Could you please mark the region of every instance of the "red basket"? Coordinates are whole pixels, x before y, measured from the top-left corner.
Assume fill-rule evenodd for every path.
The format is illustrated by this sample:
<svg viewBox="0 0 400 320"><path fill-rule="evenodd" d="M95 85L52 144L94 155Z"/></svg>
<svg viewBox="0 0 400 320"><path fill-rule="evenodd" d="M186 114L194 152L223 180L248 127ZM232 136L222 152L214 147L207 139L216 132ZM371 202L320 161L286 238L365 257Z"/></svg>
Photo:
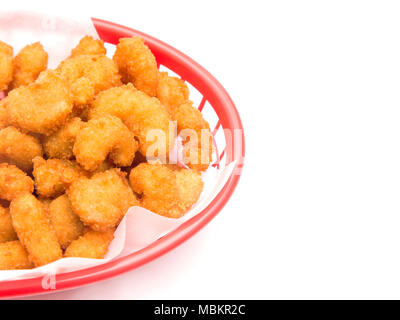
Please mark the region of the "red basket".
<svg viewBox="0 0 400 320"><path fill-rule="evenodd" d="M44 277L0 282L0 297L5 298L45 293L74 288L80 286L103 280L133 269L151 261L164 254L182 243L206 225L224 206L232 194L238 182L243 164L244 154L244 138L241 120L233 102L224 88L210 73L190 58L172 47L150 36L135 30L109 22L97 19L92 19L100 38L106 43L117 44L120 37L130 37L136 35L143 37L155 56L159 64L177 74L195 88L202 96L199 106L199 110L203 110L207 102L215 112L217 120L213 134L223 133L224 144L223 148L217 144L217 154L214 166L218 166L223 159L226 165L236 160L234 170L225 185L210 204L200 213L184 223L179 227L140 251L131 254L111 261L102 265L68 273L56 274L56 289L45 289L42 284Z"/></svg>

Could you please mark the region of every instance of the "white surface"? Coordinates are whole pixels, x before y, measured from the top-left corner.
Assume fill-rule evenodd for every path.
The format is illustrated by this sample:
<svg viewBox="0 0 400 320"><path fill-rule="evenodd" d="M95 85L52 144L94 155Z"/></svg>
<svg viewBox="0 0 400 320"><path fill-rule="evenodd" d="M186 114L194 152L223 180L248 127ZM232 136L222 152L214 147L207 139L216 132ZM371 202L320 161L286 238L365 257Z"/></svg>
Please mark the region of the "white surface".
<svg viewBox="0 0 400 320"><path fill-rule="evenodd" d="M202 1L197 3L180 1L114 1L74 4L70 1L56 10L72 15L78 12L110 20L142 30L175 46L195 59L217 77L231 94L242 116L247 140L247 159L242 179L232 199L221 213L200 233L180 247L150 264L114 279L79 289L40 297L45 298L107 299L242 298L400 298L400 260L399 255L400 227L400 118L400 8L396 1L246 1ZM44 10L48 6L35 1L35 8Z"/></svg>

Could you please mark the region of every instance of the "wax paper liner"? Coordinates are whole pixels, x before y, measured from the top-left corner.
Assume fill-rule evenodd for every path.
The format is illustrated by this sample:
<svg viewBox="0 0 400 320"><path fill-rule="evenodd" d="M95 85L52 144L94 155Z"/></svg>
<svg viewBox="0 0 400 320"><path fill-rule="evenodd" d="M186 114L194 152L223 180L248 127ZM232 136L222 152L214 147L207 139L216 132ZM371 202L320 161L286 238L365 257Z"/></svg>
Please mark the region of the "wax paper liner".
<svg viewBox="0 0 400 320"><path fill-rule="evenodd" d="M140 207L132 207L128 211L115 232L115 237L110 246L105 259L69 258L64 258L44 266L29 270L14 270L0 271L0 281L20 279L51 275L66 272L70 272L91 267L108 262L113 259L133 253L144 248L205 209L208 205L221 190L233 172L234 162L219 169L211 167L202 175L204 189L198 202L181 219L173 219L164 217ZM85 34L98 38L97 33L90 19L71 20L62 17L48 16L30 12L9 12L0 14L0 40L13 46L15 55L23 46L39 40L49 54L49 69L57 66L59 62L69 56L71 50Z"/></svg>

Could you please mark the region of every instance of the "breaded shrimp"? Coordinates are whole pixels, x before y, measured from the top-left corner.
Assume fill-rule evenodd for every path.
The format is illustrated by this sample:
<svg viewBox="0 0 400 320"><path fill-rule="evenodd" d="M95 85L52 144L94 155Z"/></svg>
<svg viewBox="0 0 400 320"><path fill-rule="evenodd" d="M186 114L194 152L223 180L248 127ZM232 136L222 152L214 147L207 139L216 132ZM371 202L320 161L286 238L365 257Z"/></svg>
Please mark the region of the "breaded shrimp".
<svg viewBox="0 0 400 320"><path fill-rule="evenodd" d="M184 163L188 164L193 169L204 171L208 168L212 160L213 145L212 142L212 136L208 122L205 121L201 113L197 108L193 107L192 102L188 101L177 108L174 116L177 122L178 132L183 137L184 151ZM194 140L191 141L193 136Z"/></svg>
<svg viewBox="0 0 400 320"><path fill-rule="evenodd" d="M103 232L98 232L91 230L87 230L83 236L76 240L71 243L65 252L64 257L74 257L87 258L102 259L107 252L110 244L114 237L113 232L115 230L110 230Z"/></svg>
<svg viewBox="0 0 400 320"><path fill-rule="evenodd" d="M161 104L157 98L152 98L140 91L135 89L132 85L127 85L110 89L101 93L95 100L89 113L89 118L96 118L108 114L119 117L139 140L139 149L142 154L148 156L147 152L151 153L149 157L161 157L166 156L172 143L169 143L170 137L169 127L171 119L165 107ZM159 133L160 139L157 138Z"/></svg>
<svg viewBox="0 0 400 320"><path fill-rule="evenodd" d="M136 88L144 92L150 96L155 96L158 83L158 76L159 72L157 67L157 63L155 57L147 46L142 38L136 37L124 38L119 39L119 43L117 46L113 59L118 66L120 74L121 74L123 83L127 83L129 82L133 83Z"/></svg>
<svg viewBox="0 0 400 320"><path fill-rule="evenodd" d="M189 208L198 200L203 188L203 183L200 174L191 170L181 169L183 170L173 170L165 165L143 163L132 169L129 178L130 184L134 192L138 193L142 196L140 202L143 207L156 213L171 218L178 218L184 215Z"/></svg>
<svg viewBox="0 0 400 320"><path fill-rule="evenodd" d="M82 108L92 101L95 95L104 90L121 84L120 77L118 73L118 69L114 61L103 55L77 55L67 59L58 66L57 71L61 76L69 84L73 101L76 107Z"/></svg>
<svg viewBox="0 0 400 320"><path fill-rule="evenodd" d="M76 137L78 133L84 125L84 123L79 117L74 117L67 122L65 126L58 131L52 135L44 138L43 141L43 146L45 153L49 158L70 159L74 157L73 152L73 148L75 141Z"/></svg>
<svg viewBox="0 0 400 320"><path fill-rule="evenodd" d="M87 174L76 162L67 160L57 159L51 159L45 160L41 157L37 157L33 159L34 168L33 173L36 191L39 196L49 198L56 197L64 193L67 187L75 180L81 176L85 176Z"/></svg>
<svg viewBox="0 0 400 320"><path fill-rule="evenodd" d="M118 169L112 169L107 171L98 173L89 179L87 178L81 178L72 183L67 193L72 205L74 211L86 225L97 231L103 231L117 226L122 219L126 212L130 207L138 204L137 199L130 187L126 178L126 173L122 172Z"/></svg>
<svg viewBox="0 0 400 320"><path fill-rule="evenodd" d="M73 150L77 162L87 170L92 171L96 170L100 164L106 160L107 156L118 166L129 166L132 162L138 148L138 144L133 135L120 119L114 116L106 115L106 116L90 120L83 129L80 130L76 138Z"/></svg>
<svg viewBox="0 0 400 320"><path fill-rule="evenodd" d="M8 89L9 85L12 80L13 76L13 48L5 43L4 42L0 41L0 91L4 91Z"/></svg>
<svg viewBox="0 0 400 320"><path fill-rule="evenodd" d="M27 131L46 135L50 135L62 127L66 122L72 110L72 102L70 98L68 86L54 71L46 71L41 73L37 80L27 86L20 87L11 91L5 100L8 114L8 119L10 124Z"/></svg>
<svg viewBox="0 0 400 320"><path fill-rule="evenodd" d="M34 82L42 71L46 70L48 61L48 55L39 41L38 42L25 46L16 56L13 61L14 68L13 75L13 80L10 86L13 89Z"/></svg>
<svg viewBox="0 0 400 320"><path fill-rule="evenodd" d="M12 225L12 221L10 213L8 208L3 208L5 207L0 206L0 243L6 242L8 241L17 240L17 236Z"/></svg>
<svg viewBox="0 0 400 320"><path fill-rule="evenodd" d="M72 48L71 57L79 55L104 55L106 54L106 50L104 46L104 42L101 40L96 40L92 38L94 37L88 36L84 36L80 41L77 46L73 49Z"/></svg>
<svg viewBox="0 0 400 320"><path fill-rule="evenodd" d="M184 81L176 77L169 76L167 72L161 72L157 89L157 97L163 105L165 105L172 116L174 114L176 109L182 104L188 100L189 96L189 89Z"/></svg>
<svg viewBox="0 0 400 320"><path fill-rule="evenodd" d="M43 151L42 146L38 139L30 135L22 133L21 131L14 127L10 127L12 126L0 130L0 162L6 162L10 164L14 164L24 171L28 173L32 171L33 166L32 159L38 156L43 156Z"/></svg>
<svg viewBox="0 0 400 320"><path fill-rule="evenodd" d="M50 225L49 221L42 203L31 194L26 193L16 198L11 202L10 209L10 213L12 218L14 230L15 230L22 244L28 252L29 260L33 262L36 267L47 264L62 257L62 251L55 234Z"/></svg>
<svg viewBox="0 0 400 320"><path fill-rule="evenodd" d="M31 269L34 265L29 261L27 252L20 242L21 241L15 240L17 241L12 241L0 243L0 270L28 269Z"/></svg>
<svg viewBox="0 0 400 320"><path fill-rule="evenodd" d="M4 163L0 165L0 198L5 200L12 201L16 197L24 193L32 193L34 189L33 180L24 172L15 166Z"/></svg>
<svg viewBox="0 0 400 320"><path fill-rule="evenodd" d="M66 249L70 244L73 241L83 234L84 226L77 215L73 211L68 197L64 194L51 202L49 206L49 218L58 240L60 244L61 248Z"/></svg>
<svg viewBox="0 0 400 320"><path fill-rule="evenodd" d="M7 111L5 103L5 99L1 100L0 101L0 129L2 129L8 126L8 118Z"/></svg>

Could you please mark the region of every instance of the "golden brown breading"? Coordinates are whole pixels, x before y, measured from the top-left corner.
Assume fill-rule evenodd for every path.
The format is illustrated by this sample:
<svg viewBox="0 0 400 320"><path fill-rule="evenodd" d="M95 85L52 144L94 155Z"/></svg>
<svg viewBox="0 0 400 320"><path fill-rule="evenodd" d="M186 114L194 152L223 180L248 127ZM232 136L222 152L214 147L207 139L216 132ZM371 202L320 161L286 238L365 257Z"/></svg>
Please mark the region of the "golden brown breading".
<svg viewBox="0 0 400 320"><path fill-rule="evenodd" d="M16 240L17 241L12 241L0 243L0 270L26 269L31 269L34 265L29 261L27 252L26 251L20 242Z"/></svg>
<svg viewBox="0 0 400 320"><path fill-rule="evenodd" d="M106 50L104 46L104 42L101 40L96 40L92 38L94 37L88 36L84 36L80 41L77 46L73 49L72 48L71 57L79 55L104 55L106 54Z"/></svg>
<svg viewBox="0 0 400 320"><path fill-rule="evenodd" d="M121 84L117 66L111 59L103 55L78 55L67 59L58 66L57 71L61 76L69 84L73 101L76 107L83 107L92 101L95 95L100 92L107 89Z"/></svg>
<svg viewBox="0 0 400 320"><path fill-rule="evenodd" d="M38 139L30 135L22 133L21 131L14 127L10 127L12 126L0 130L0 162L5 162L16 165L21 169L26 172L31 172L33 167L32 159L38 156L43 156L43 151L42 146Z"/></svg>
<svg viewBox="0 0 400 320"><path fill-rule="evenodd" d="M0 101L0 129L2 129L8 126L8 118L6 106L5 101L5 99L1 100Z"/></svg>
<svg viewBox="0 0 400 320"><path fill-rule="evenodd" d="M201 113L197 108L193 107L192 102L189 101L178 107L175 113L175 119L177 122L178 132L183 137L184 151L184 163L189 165L193 169L204 171L208 168L212 160L213 145L212 142L212 136L208 122L205 121ZM192 141L193 134L196 139Z"/></svg>
<svg viewBox="0 0 400 320"><path fill-rule="evenodd" d="M46 154L49 158L70 159L74 157L73 152L73 148L75 141L76 137L78 133L84 125L84 123L79 117L74 117L67 122L61 129L52 135L43 139L43 144L44 150Z"/></svg>
<svg viewBox="0 0 400 320"><path fill-rule="evenodd" d="M73 150L76 159L79 164L89 171L94 171L107 159L107 155L117 166L129 166L133 161L135 153L138 148L138 144L133 135L130 131L119 118L108 115L90 120L79 132L76 138Z"/></svg>
<svg viewBox="0 0 400 320"><path fill-rule="evenodd" d="M6 242L8 241L17 240L17 236L12 225L12 221L10 213L8 208L3 208L5 207L0 206L0 243Z"/></svg>
<svg viewBox="0 0 400 320"><path fill-rule="evenodd" d="M189 89L184 81L176 77L169 76L167 72L161 72L157 89L157 97L163 105L165 105L172 116L174 114L176 109L182 104L188 100L189 96Z"/></svg>
<svg viewBox="0 0 400 320"><path fill-rule="evenodd" d="M45 160L41 157L37 157L33 159L34 168L33 173L36 191L39 196L49 198L56 197L64 193L67 187L75 180L81 176L85 176L86 173L76 162L67 160L57 159L51 159Z"/></svg>
<svg viewBox="0 0 400 320"><path fill-rule="evenodd" d="M10 124L27 131L46 135L50 135L55 132L64 125L72 111L72 102L70 98L68 85L52 71L44 71L36 81L26 86L20 87L11 91L5 100L8 113L8 119Z"/></svg>
<svg viewBox="0 0 400 320"><path fill-rule="evenodd" d="M83 234L84 226L77 215L73 212L71 204L66 194L64 194L51 202L49 206L49 218L58 240L60 244L61 248L66 249L70 244L73 241Z"/></svg>
<svg viewBox="0 0 400 320"><path fill-rule="evenodd" d="M31 193L33 192L34 188L33 180L24 172L15 166L4 163L0 165L0 198L6 200L10 201L21 194L26 192Z"/></svg>
<svg viewBox="0 0 400 320"><path fill-rule="evenodd" d="M123 38L119 39L119 43L117 46L113 59L117 64L124 83L132 82L136 88L144 92L150 96L155 96L158 83L158 75L159 73L156 60L149 48L145 44L143 39L138 37L134 37L130 38Z"/></svg>
<svg viewBox="0 0 400 320"><path fill-rule="evenodd" d="M9 85L12 80L13 76L13 48L5 43L4 42L0 41L0 91L4 91L8 89Z"/></svg>
<svg viewBox="0 0 400 320"><path fill-rule="evenodd" d="M50 225L49 221L42 203L31 194L26 193L16 198L11 202L10 209L10 213L12 218L14 230L15 230L22 244L28 252L29 260L33 262L36 267L47 264L62 257L62 252L56 236Z"/></svg>
<svg viewBox="0 0 400 320"><path fill-rule="evenodd" d="M126 212L130 207L139 204L130 187L126 178L126 173L122 172L118 169L112 169L107 171L95 174L92 178L81 178L72 183L67 193L72 205L74 211L86 225L97 231L103 231L117 226L122 219Z"/></svg>
<svg viewBox="0 0 400 320"><path fill-rule="evenodd" d="M72 242L65 252L64 257L76 257L87 258L102 259L107 252L110 244L114 237L113 232L115 230L110 230L103 232L98 232L91 230L87 230L83 236L76 240Z"/></svg>
<svg viewBox="0 0 400 320"><path fill-rule="evenodd" d="M16 56L13 61L14 68L13 75L13 80L10 86L13 89L34 82L42 71L46 70L48 61L48 55L39 41L38 42L25 46Z"/></svg>
<svg viewBox="0 0 400 320"><path fill-rule="evenodd" d="M198 200L203 189L203 183L201 179L201 175L197 172L185 169L179 170L171 170L168 166L159 164L153 164L143 163L132 169L129 178L130 184L134 192L142 195L140 202L143 207L156 213L171 218L178 218L184 215L189 208Z"/></svg>

